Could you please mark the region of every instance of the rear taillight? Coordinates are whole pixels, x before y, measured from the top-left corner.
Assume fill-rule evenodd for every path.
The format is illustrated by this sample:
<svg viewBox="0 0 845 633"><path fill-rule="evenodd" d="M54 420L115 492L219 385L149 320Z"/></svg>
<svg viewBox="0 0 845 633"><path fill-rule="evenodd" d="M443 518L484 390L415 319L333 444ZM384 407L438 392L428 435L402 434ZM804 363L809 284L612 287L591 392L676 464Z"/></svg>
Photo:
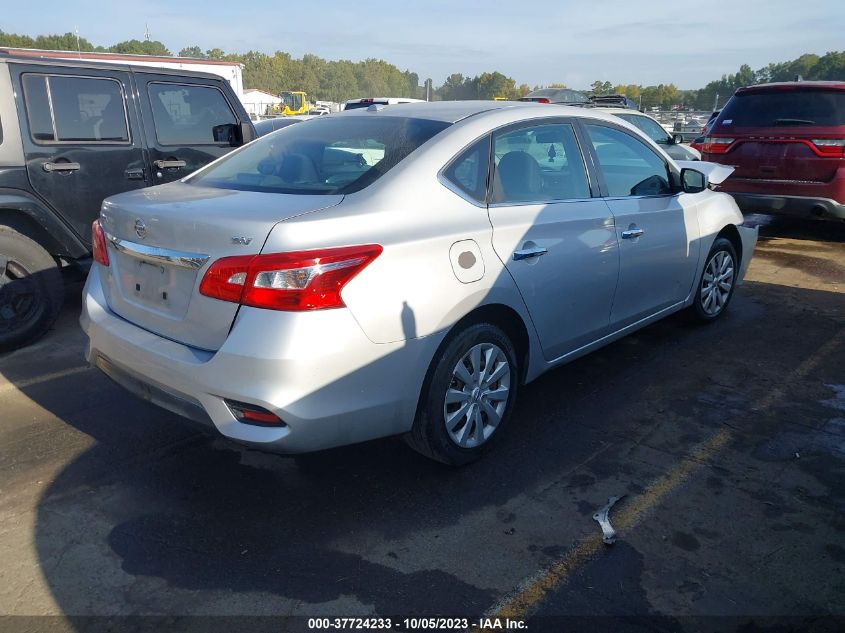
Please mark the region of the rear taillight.
<svg viewBox="0 0 845 633"><path fill-rule="evenodd" d="M226 301L239 302L243 305L276 310L299 311L345 307L340 295L345 285L383 251L380 245L356 246L263 255L230 257L221 259L213 263L204 276L199 288L200 294Z"/></svg>
<svg viewBox="0 0 845 633"><path fill-rule="evenodd" d="M94 260L104 266L109 266L109 257L106 244L105 232L103 230L99 219L96 219L92 224L92 247Z"/></svg>
<svg viewBox="0 0 845 633"><path fill-rule="evenodd" d="M812 143L818 151L819 154L826 156L845 156L845 139L812 139Z"/></svg>
<svg viewBox="0 0 845 633"><path fill-rule="evenodd" d="M550 104L551 102L549 98L539 98L535 100L537 103Z"/></svg>
<svg viewBox="0 0 845 633"><path fill-rule="evenodd" d="M703 146L703 152L709 153L722 154L727 153L735 140L734 138L714 137L706 137Z"/></svg>

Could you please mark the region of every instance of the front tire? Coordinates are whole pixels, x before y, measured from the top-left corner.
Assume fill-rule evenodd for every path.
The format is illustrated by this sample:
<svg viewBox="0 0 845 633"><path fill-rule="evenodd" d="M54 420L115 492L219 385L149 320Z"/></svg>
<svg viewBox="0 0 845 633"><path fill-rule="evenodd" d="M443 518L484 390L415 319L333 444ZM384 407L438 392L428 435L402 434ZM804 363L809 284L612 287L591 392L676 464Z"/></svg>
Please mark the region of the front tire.
<svg viewBox="0 0 845 633"><path fill-rule="evenodd" d="M0 226L0 352L10 351L24 346L45 334L57 318L64 298L64 288L62 278L56 262L51 255L36 242L8 227Z"/></svg>
<svg viewBox="0 0 845 633"><path fill-rule="evenodd" d="M407 438L411 447L425 456L449 465L458 466L477 460L501 433L511 414L516 398L520 375L515 348L506 333L496 326L488 323L478 323L470 326L450 336L434 361L424 382L415 422Z"/></svg>
<svg viewBox="0 0 845 633"><path fill-rule="evenodd" d="M735 288L738 271L738 259L733 244L727 238L716 238L707 257L703 271L695 292L695 296L690 311L694 319L701 323L709 323L720 317L726 309L732 297Z"/></svg>

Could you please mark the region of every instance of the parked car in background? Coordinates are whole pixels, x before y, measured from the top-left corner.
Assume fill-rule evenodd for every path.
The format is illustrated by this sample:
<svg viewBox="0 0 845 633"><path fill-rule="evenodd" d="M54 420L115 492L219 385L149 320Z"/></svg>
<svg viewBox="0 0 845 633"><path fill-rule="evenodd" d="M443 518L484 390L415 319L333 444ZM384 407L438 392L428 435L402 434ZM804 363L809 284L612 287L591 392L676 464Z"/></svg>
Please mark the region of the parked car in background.
<svg viewBox="0 0 845 633"><path fill-rule="evenodd" d="M366 108L372 105L391 105L422 102L424 100L402 97L369 97L365 98L353 99L345 102L343 109L344 111L357 109Z"/></svg>
<svg viewBox="0 0 845 633"><path fill-rule="evenodd" d="M702 159L734 166L736 171L722 185L723 190L732 194L743 211L779 213L811 217L845 219L845 81L796 81L791 82L764 84L738 89L721 111L703 142Z"/></svg>
<svg viewBox="0 0 845 633"><path fill-rule="evenodd" d="M673 159L686 161L699 160L701 156L699 151L683 144L683 137L678 134L670 134L661 126L657 120L646 114L638 111L625 108L602 107L601 110L618 117L634 125L661 147Z"/></svg>
<svg viewBox="0 0 845 633"><path fill-rule="evenodd" d="M171 69L17 56L0 51L0 190L0 352L20 347L46 333L58 314L65 294L60 266L74 266L85 272L90 262L90 227L105 197L121 192L177 180L254 138L255 132L250 119L227 81L216 75Z"/></svg>
<svg viewBox="0 0 845 633"><path fill-rule="evenodd" d="M741 225L743 218L731 197L711 190L731 169L712 164L671 162L645 135L616 118L596 110L490 101L409 104L321 118L261 138L180 182L109 198L93 228L96 261L86 284L81 322L89 338L87 358L116 381L153 402L252 446L290 454L404 433L412 447L431 458L456 466L477 459L506 426L520 387L546 371L683 308L703 323L722 316L752 257L757 231Z"/></svg>
<svg viewBox="0 0 845 633"><path fill-rule="evenodd" d="M533 102L549 104L558 104L581 105L590 103L588 97L584 94L575 90L563 88L545 88L531 91L524 97L519 98L518 101L529 102Z"/></svg>
<svg viewBox="0 0 845 633"><path fill-rule="evenodd" d="M639 106L636 102L624 95L612 94L614 95L594 95L589 97L590 104L601 107L613 107L630 109L637 111L639 110Z"/></svg>

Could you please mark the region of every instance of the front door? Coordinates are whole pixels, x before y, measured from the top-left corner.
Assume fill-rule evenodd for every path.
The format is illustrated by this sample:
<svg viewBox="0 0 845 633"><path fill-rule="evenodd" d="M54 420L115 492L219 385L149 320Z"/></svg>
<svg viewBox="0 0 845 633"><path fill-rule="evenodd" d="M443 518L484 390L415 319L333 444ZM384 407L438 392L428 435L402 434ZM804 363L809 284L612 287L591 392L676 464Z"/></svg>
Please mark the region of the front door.
<svg viewBox="0 0 845 633"><path fill-rule="evenodd" d="M537 331L546 360L553 360L603 336L608 330L610 311L617 282L619 258L614 219L605 202L599 198L593 198L583 159L571 123L522 124L494 134L494 167L488 212L493 228L493 246L521 292Z"/></svg>
<svg viewBox="0 0 845 633"><path fill-rule="evenodd" d="M86 244L90 243L91 223L98 216L103 199L114 194L149 185L149 174L145 167L143 143L134 99L126 98L132 94L129 72L68 68L10 64L20 101L18 109L29 181L34 190L58 212Z"/></svg>
<svg viewBox="0 0 845 633"><path fill-rule="evenodd" d="M135 73L140 105L143 113L151 168L154 184L160 184L180 179L227 153L233 149L227 134L220 134L222 126L237 124L238 120L233 108L222 91L212 82L200 78L174 77L144 73Z"/></svg>
<svg viewBox="0 0 845 633"><path fill-rule="evenodd" d="M615 218L620 257L619 283L611 314L611 328L618 330L684 300L689 294L697 266L699 253L698 228L695 208L689 203L682 204L684 195L673 191L668 165L658 153L632 134L614 126L589 123L586 127L603 184L607 203Z"/></svg>

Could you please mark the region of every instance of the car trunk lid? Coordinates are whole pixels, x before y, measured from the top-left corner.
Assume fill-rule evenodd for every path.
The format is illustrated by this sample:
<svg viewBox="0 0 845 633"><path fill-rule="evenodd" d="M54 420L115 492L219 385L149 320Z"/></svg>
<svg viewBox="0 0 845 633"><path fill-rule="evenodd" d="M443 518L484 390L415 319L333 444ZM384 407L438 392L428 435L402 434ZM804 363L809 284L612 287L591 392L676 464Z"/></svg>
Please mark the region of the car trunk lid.
<svg viewBox="0 0 845 633"><path fill-rule="evenodd" d="M216 351L226 339L240 305L199 295L198 287L204 273L212 263L221 257L258 254L275 223L288 218L336 205L343 199L341 195L301 195L239 191L206 187L182 183L175 183L116 196L104 202L101 220L106 235L110 266L103 269L102 284L109 307L122 318L159 335L191 346Z"/></svg>

